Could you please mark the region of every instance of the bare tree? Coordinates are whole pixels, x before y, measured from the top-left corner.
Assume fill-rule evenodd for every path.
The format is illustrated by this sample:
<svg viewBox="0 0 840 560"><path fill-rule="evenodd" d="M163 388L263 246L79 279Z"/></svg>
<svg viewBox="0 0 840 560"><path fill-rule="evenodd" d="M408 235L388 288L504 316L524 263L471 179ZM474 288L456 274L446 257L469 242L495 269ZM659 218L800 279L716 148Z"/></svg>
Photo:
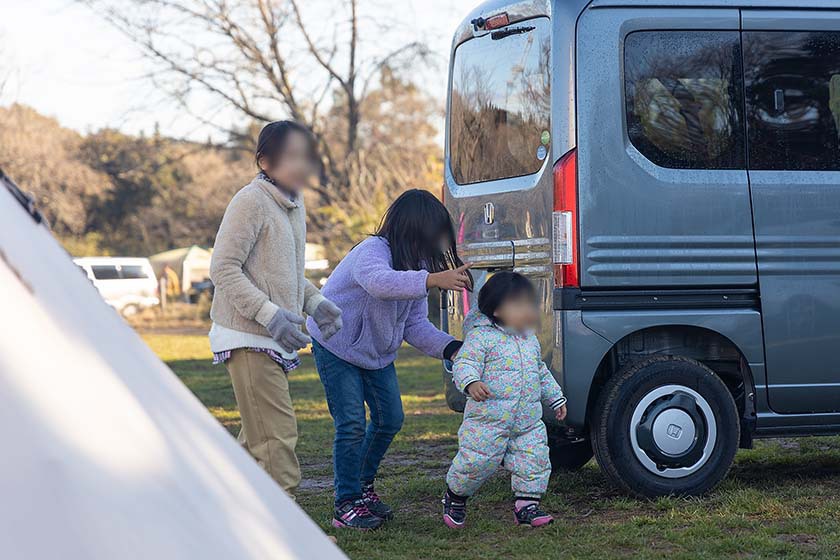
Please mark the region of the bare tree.
<svg viewBox="0 0 840 560"><path fill-rule="evenodd" d="M231 138L247 142L242 133L243 127L221 123L220 115L229 115L231 109L242 118L259 123L289 117L308 125L316 136L323 165L318 191L325 206L344 199L354 180L351 173L360 166L361 151L359 139L364 123L363 103L385 68L393 68L427 54L427 48L416 42L405 42L390 50L367 49L363 37L375 42L385 30L361 12L360 0L329 1L304 0L81 0L126 34L154 64L153 81L199 120L230 133ZM200 106L196 98L213 99L215 111Z"/></svg>

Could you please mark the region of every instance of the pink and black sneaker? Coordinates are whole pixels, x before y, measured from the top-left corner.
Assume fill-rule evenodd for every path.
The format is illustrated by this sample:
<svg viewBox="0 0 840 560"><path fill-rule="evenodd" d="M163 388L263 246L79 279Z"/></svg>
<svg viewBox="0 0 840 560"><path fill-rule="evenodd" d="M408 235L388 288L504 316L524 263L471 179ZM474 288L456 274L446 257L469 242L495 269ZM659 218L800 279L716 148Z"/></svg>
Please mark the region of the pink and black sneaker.
<svg viewBox="0 0 840 560"><path fill-rule="evenodd" d="M337 528L348 528L360 530L373 530L379 528L383 523L382 519L372 514L362 499L358 499L353 501L349 500L338 505L335 509L332 525Z"/></svg>
<svg viewBox="0 0 840 560"><path fill-rule="evenodd" d="M454 494L448 488L442 500L443 506L443 521L449 527L455 529L459 529L464 527L466 519L466 506L467 498Z"/></svg>
<svg viewBox="0 0 840 560"><path fill-rule="evenodd" d="M515 523L518 525L526 525L532 527L539 527L547 525L553 522L553 517L549 514L541 510L538 502L531 502L519 508L515 508Z"/></svg>
<svg viewBox="0 0 840 560"><path fill-rule="evenodd" d="M375 491L373 483L363 485L363 490L362 499L370 512L377 517L384 520L391 520L394 515L392 508L383 502Z"/></svg>

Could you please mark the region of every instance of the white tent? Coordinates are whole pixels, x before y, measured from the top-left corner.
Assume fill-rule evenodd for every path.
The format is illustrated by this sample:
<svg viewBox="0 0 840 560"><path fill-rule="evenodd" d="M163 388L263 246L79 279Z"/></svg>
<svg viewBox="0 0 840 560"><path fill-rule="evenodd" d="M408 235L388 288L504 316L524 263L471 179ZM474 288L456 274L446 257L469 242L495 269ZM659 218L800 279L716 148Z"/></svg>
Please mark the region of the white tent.
<svg viewBox="0 0 840 560"><path fill-rule="evenodd" d="M293 501L288 498L104 301L43 225L38 225L9 191L0 172L0 306L2 322L0 337L0 557L17 560L141 560L220 559L229 560L337 559L345 557Z"/></svg>

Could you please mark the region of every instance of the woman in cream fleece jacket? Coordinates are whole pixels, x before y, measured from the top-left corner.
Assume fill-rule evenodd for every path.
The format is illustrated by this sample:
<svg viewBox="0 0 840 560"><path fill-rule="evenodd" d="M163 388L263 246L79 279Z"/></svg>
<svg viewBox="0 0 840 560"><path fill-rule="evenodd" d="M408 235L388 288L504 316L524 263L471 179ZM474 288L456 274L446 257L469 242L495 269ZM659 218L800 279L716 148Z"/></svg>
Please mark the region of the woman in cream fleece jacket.
<svg viewBox="0 0 840 560"><path fill-rule="evenodd" d="M341 328L341 311L329 301L304 277L306 220L301 191L315 169L315 157L311 135L306 129L290 120L268 124L260 134L256 158L261 173L233 197L226 211L216 238L210 273L216 289L210 313L213 323L209 336L215 363L225 363L231 377L242 421L239 441L287 492L292 494L300 482L300 469L295 453L297 430L286 374L299 364L297 351L310 341L300 330L304 312L331 335Z"/></svg>

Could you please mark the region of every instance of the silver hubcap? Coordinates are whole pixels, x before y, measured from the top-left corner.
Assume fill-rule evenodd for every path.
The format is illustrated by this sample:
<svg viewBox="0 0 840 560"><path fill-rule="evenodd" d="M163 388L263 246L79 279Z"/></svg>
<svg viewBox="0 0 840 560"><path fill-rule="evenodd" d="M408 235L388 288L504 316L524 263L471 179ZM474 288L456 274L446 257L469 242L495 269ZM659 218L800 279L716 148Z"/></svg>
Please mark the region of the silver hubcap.
<svg viewBox="0 0 840 560"><path fill-rule="evenodd" d="M696 391L681 385L666 385L652 390L641 399L633 411L629 428L629 433L634 454L641 464L652 473L665 478L682 478L699 470L708 460L714 448L717 437L716 424L713 413L707 401ZM666 458L686 456L691 450L691 464L676 467L670 466ZM650 435L647 449L639 442L638 431L642 423ZM680 407L668 405L671 401L680 403ZM691 411L684 408L687 402Z"/></svg>
<svg viewBox="0 0 840 560"><path fill-rule="evenodd" d="M656 445L662 452L669 455L678 456L688 451L694 443L696 428L692 419L684 410L672 408L659 413L653 423L653 438Z"/></svg>

